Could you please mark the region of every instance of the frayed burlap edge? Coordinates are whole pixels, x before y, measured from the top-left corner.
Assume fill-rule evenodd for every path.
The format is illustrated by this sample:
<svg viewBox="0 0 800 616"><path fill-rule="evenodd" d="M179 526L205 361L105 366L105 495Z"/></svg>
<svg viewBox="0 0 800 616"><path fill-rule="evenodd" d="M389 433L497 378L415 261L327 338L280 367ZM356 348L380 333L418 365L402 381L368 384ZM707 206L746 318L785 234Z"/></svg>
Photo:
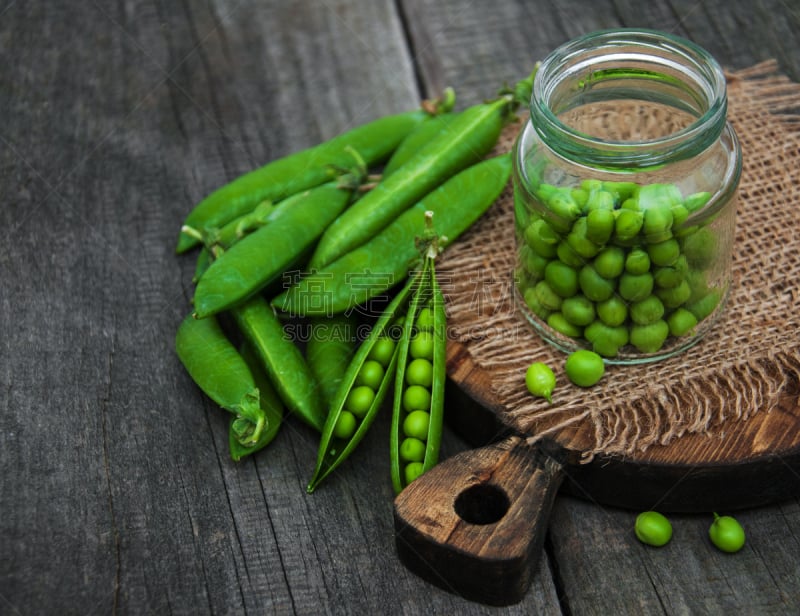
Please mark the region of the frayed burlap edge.
<svg viewBox="0 0 800 616"><path fill-rule="evenodd" d="M584 462L601 453L627 456L655 445L664 445L687 433L721 433L758 412L769 412L788 388L796 388L800 378L800 292L793 282L800 277L800 230L795 211L800 199L800 115L800 85L777 73L777 63L771 61L728 74L729 117L741 141L744 159L737 218L736 252L733 265L733 287L726 312L712 331L690 350L661 362L639 366L610 366L601 386L584 390L568 385L560 367L565 355L541 341L514 306L512 276L514 264L513 210L512 193L509 186L482 220L442 255L438 271L447 297L450 336L466 347L473 362L491 376L492 395L505 411L502 419L533 442L569 429L582 432ZM552 404L529 395L524 384L524 371L532 361L544 361L555 368L560 381ZM498 145L497 152L509 151L521 125L510 126Z"/></svg>

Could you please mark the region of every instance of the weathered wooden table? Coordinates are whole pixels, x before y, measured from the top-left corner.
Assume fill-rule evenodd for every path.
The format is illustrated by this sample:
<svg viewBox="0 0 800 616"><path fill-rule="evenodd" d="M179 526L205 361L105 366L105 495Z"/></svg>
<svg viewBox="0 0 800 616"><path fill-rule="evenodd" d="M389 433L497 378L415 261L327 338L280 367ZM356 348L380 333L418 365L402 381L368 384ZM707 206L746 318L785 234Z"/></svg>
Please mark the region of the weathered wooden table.
<svg viewBox="0 0 800 616"><path fill-rule="evenodd" d="M685 35L710 50L729 69L775 57L784 73L800 81L800 6L796 0L576 1L337 0L170 2L8 2L0 6L0 185L2 189L0 265L0 614L332 613L797 614L800 610L800 499L736 514L748 532L748 546L734 557L717 552L706 540L707 516L673 516L675 539L660 551L640 546L631 533L635 514L564 496L557 499L540 568L523 602L506 609L487 608L431 586L403 568L394 546L386 413L341 473L310 497L304 491L316 456L316 436L301 424L289 422L273 445L253 459L235 465L227 456L226 416L196 389L173 353L174 332L188 305L193 260L173 254L178 227L191 206L212 189L269 159L310 145L379 115L414 108L420 99L453 85L464 107L529 71L534 61L569 38L600 28L640 25ZM447 430L442 448L445 458L468 446Z"/></svg>

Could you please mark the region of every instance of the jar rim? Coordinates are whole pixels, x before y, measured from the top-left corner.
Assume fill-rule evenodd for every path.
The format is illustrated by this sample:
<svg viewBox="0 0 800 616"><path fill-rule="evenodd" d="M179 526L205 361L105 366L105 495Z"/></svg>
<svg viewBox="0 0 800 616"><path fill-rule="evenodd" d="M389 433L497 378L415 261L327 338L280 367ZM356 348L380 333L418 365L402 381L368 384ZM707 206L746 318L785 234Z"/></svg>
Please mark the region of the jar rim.
<svg viewBox="0 0 800 616"><path fill-rule="evenodd" d="M568 42L557 48L542 61L534 80L530 105L531 120L543 141L561 155L595 165L614 169L651 167L696 155L718 139L727 121L727 97L725 76L719 64L705 49L686 39L660 31L636 28L620 28L593 32ZM647 79L680 90L693 100L695 119L687 125L666 135L650 139L618 141L596 137L576 129L561 120L553 108L554 98L563 94L564 84L575 80L574 87L568 88L568 94L581 95L608 79L623 80L627 78ZM664 68L664 75L654 72L648 77L644 71L628 68L596 70L600 64L607 67L643 64L656 68Z"/></svg>

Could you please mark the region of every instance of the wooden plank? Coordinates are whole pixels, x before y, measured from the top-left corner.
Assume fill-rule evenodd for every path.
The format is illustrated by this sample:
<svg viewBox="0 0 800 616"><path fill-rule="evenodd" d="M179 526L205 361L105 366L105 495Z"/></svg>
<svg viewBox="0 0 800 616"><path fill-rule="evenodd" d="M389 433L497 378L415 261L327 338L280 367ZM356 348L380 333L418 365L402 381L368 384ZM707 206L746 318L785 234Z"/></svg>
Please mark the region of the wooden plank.
<svg viewBox="0 0 800 616"><path fill-rule="evenodd" d="M439 590L420 592L421 581L399 564L394 551L387 449L388 417L375 426L376 435L336 479L310 497L304 491L316 454L316 437L306 428L290 421L272 447L256 459L236 465L227 458L226 415L202 396L183 370L173 352L174 331L188 308L193 259L172 254L180 222L194 202L216 186L268 159L302 148L369 119L415 107L419 97L392 2L260 3L256 5L135 2L106 7L91 3L80 7L11 5L3 15L2 38L7 43L3 82L15 85L0 104L9 123L3 137L1 182L10 200L0 213L9 241L1 247L0 427L3 501L0 591L4 611L30 613L63 611L173 613L379 613L405 599L411 612L481 613L481 607ZM559 611L554 589L546 568L527 602L512 613Z"/></svg>

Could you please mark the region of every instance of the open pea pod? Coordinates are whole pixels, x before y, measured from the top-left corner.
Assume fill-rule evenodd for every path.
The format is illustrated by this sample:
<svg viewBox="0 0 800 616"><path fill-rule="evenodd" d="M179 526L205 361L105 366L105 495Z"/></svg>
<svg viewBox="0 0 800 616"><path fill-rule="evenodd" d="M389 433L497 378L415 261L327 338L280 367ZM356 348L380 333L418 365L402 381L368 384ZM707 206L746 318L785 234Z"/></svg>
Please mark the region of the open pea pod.
<svg viewBox="0 0 800 616"><path fill-rule="evenodd" d="M405 285L389 304L375 324L366 340L359 346L344 375L322 431L315 470L307 488L309 494L351 454L365 435L375 418L389 389L393 383L398 333L397 318L405 314L414 286L419 283L418 276L408 278ZM368 362L377 362L382 366L383 372L376 388L361 383L360 375Z"/></svg>
<svg viewBox="0 0 800 616"><path fill-rule="evenodd" d="M425 257L421 280L410 303L401 339L398 345L393 411L390 439L391 478L394 490L398 494L412 481L437 464L443 424L446 348L446 318L443 293L437 282L433 255Z"/></svg>

